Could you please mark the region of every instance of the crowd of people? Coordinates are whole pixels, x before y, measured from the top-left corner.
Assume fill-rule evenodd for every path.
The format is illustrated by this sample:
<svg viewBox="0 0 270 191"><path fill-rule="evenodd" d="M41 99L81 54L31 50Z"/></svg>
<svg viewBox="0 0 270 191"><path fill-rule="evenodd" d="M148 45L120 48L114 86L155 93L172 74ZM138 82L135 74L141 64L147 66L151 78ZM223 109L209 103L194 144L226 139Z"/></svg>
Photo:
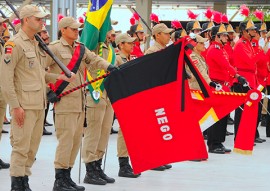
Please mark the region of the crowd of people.
<svg viewBox="0 0 270 191"><path fill-rule="evenodd" d="M0 160L0 168L10 168L11 184L11 191L30 191L29 178L42 135L52 135L44 127L50 125L46 120L49 104L46 95L52 88L54 99L54 122L58 144L56 150L54 163L55 169L55 179L53 191L84 191L84 187L76 184L71 178L71 174L77 155L82 143L82 157L86 170L84 181L87 184L104 185L115 182L114 178L107 176L101 168L104 157L115 117L112 106L106 92L102 86L102 81L57 99L57 96L63 92L79 86L85 82L87 77L94 79L101 76L104 72L117 70L120 65L129 61L165 49L170 43L177 43L178 40L187 36L193 40L192 46L189 46L189 57L210 87L217 91L229 91L245 93L250 89L256 89L259 84L265 87L265 93L270 91L270 70L269 63L270 55L269 46L270 32L267 32L265 23L253 23L250 19L240 23L238 35L229 23L216 23L210 21L202 25L196 20L187 23L186 29L172 22L171 29L163 23L155 22L152 28L152 35L145 34L143 27L139 21L131 25L130 30L125 33L117 33L112 29L107 33L105 42L99 44L95 50L90 50L78 41L81 27L84 25L71 17L63 17L58 24L59 32L58 40L50 42L48 31L44 25L44 18L49 16L34 5L27 5L20 10L20 25L16 35L10 38L7 34L8 29L5 25L8 20L0 17L1 57L0 73L1 77L0 106L0 127L2 128L7 105L9 106L12 119L11 123L10 140L12 147L10 165ZM231 152L231 149L226 148L223 144L228 133L227 128L229 114L203 132L207 141L208 150L210 153L223 154ZM119 177L136 178L142 174L134 174L132 167L129 162L129 155L120 126L117 141L117 155L119 162ZM71 71L70 78L66 77L57 63L40 47L35 39L36 33L40 36L55 56ZM236 136L241 117L242 111L239 107L235 112L234 121L234 135ZM266 136L270 138L270 116L267 110L270 106L270 102L265 106ZM190 89L201 89L198 84L186 66ZM151 169L161 171L172 168L172 164L167 164ZM144 44L151 35L153 42L148 49L144 51ZM259 144L267 140L261 139L258 130L254 142ZM260 121L263 102L260 102L257 127Z"/></svg>

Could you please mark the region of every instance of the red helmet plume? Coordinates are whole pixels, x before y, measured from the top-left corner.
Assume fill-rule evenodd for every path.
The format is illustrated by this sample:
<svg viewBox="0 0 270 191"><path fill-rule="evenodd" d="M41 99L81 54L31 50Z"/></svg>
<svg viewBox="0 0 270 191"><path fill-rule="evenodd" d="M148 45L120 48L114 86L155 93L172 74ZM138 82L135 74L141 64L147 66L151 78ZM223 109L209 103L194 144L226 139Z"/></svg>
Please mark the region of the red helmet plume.
<svg viewBox="0 0 270 191"><path fill-rule="evenodd" d="M213 9L212 11L209 7L206 11L207 12L204 12L205 17L210 20L211 20L213 13Z"/></svg>
<svg viewBox="0 0 270 191"><path fill-rule="evenodd" d="M195 20L198 16L200 14L196 14L192 12L192 11L188 9L187 12L187 14L190 19L194 19Z"/></svg>
<svg viewBox="0 0 270 191"><path fill-rule="evenodd" d="M153 13L150 14L150 19L152 22L159 23L159 19L157 15Z"/></svg>
<svg viewBox="0 0 270 191"><path fill-rule="evenodd" d="M240 14L242 14L244 16L248 17L249 15L250 10L249 9L245 4L244 4L240 6Z"/></svg>

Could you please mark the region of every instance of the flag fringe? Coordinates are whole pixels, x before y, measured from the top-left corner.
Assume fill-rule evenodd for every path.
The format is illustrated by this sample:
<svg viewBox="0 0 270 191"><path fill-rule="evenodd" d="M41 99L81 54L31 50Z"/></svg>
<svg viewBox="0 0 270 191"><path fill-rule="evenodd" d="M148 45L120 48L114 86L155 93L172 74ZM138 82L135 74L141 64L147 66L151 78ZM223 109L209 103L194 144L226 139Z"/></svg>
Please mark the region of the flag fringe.
<svg viewBox="0 0 270 191"><path fill-rule="evenodd" d="M235 148L232 150L236 153L246 155L252 155L252 151L248 150L244 150L236 148Z"/></svg>

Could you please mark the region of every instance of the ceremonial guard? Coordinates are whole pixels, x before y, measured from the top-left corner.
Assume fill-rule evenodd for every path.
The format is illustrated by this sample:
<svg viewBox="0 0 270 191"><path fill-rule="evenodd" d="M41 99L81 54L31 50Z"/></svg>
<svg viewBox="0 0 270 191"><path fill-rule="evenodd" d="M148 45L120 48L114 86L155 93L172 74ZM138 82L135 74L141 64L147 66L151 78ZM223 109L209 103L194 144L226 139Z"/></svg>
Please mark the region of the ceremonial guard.
<svg viewBox="0 0 270 191"><path fill-rule="evenodd" d="M140 175L134 174L133 170L129 163L129 156L125 141L120 127L119 132L118 130L117 145L117 154L119 162L119 170L118 177L136 178ZM136 58L132 57L131 58L131 53L133 50L134 43L136 39L136 37L130 37L127 33L123 33L116 36L116 44L119 50L116 57L116 66L119 66L126 62L130 61L131 60Z"/></svg>
<svg viewBox="0 0 270 191"><path fill-rule="evenodd" d="M78 186L71 178L71 170L74 165L81 143L85 116L84 111L84 104L85 100L84 93L84 89L80 89L72 93L63 97L56 103L54 108L55 112L55 118L56 136L58 140L54 163L55 167L55 181L53 191L72 191L77 190L82 191L86 189L82 186ZM82 23L78 23L73 17L64 17L59 21L58 26L60 30L60 40L50 43L49 47L52 51L70 70L76 74L76 80L71 83L64 83L58 80L55 84L55 92L58 96L61 92L66 91L79 86L84 83L84 73L85 67L91 70L99 69L108 70L115 69L112 65L89 50L82 44L76 41L78 37L79 32L78 28L84 27ZM59 74L61 71L58 65L48 56L46 63L50 67L51 73Z"/></svg>
<svg viewBox="0 0 270 191"><path fill-rule="evenodd" d="M227 36L228 34L224 25L222 24L212 27L212 41L206 56L206 62L209 68L209 76L212 81L218 83L222 85L224 91L230 91L230 86L235 78L237 77L241 80L242 78L237 73L235 69L230 64L228 55L223 46L227 43ZM210 127L207 131L207 136L208 138L207 143L210 153L224 154L227 152L231 152L231 150L224 147L223 143L225 140L226 134L227 120L227 116L216 123Z"/></svg>
<svg viewBox="0 0 270 191"><path fill-rule="evenodd" d="M234 83L233 87L232 88L234 92L244 93L248 92L249 89L257 89L257 85L258 85L256 77L257 68L256 70L256 64L259 58L255 53L254 49L251 43L253 37L254 39L256 32L256 28L252 20L248 20L248 21L241 22L239 26L240 34L240 39L236 42L233 53L233 65L236 69L238 72L238 74L244 77L248 83L249 84L243 83ZM235 134L235 138L236 136L240 122L242 111L239 107L235 111L234 126ZM245 84L245 86L242 85Z"/></svg>
<svg viewBox="0 0 270 191"><path fill-rule="evenodd" d="M260 47L259 43L261 31L265 29L264 28L265 26L259 23L258 23L254 25L256 26L256 32L254 38L253 38L251 43L254 50L255 54L257 54L259 58L256 64L257 65L256 68L257 68L256 77L258 81L258 85L259 84L263 86L266 87L266 83L269 71L268 70L269 63L269 59L267 55L264 52L262 48L263 47ZM258 115L257 126L256 130L255 143L261 143L266 141L265 139L261 139L260 136L258 129L259 123L261 120L261 114L262 110L263 100L261 100L259 105L258 106ZM265 89L262 91L265 92Z"/></svg>
<svg viewBox="0 0 270 191"><path fill-rule="evenodd" d="M2 133L3 121L4 123L4 118L6 111L6 105L7 105L2 95L1 90L1 86L0 89L0 141L1 139ZM7 19L3 19L1 16L0 19L0 60L2 60L2 56L4 55L4 51L3 47L5 43L5 42L2 38L2 33L7 29L4 27L4 23L5 23L9 20ZM0 158L0 169L6 169L10 167L10 165L11 164L3 162ZM3 77L1 75L1 81Z"/></svg>
<svg viewBox="0 0 270 191"><path fill-rule="evenodd" d="M155 25L152 30L152 35L155 41L154 45L149 48L145 53L146 55L149 54L159 51L165 48L167 47L165 46L169 43L170 39L170 32L171 34L174 30L175 29L169 28L163 23L161 23ZM165 169L169 169L173 167L171 166L173 165L168 164L152 169L153 170L160 171L164 171Z"/></svg>
<svg viewBox="0 0 270 191"><path fill-rule="evenodd" d="M114 183L115 179L108 177L103 171L101 167L103 158L106 151L108 145L109 137L111 131L114 112L111 104L103 85L104 79L103 79L89 85L86 97L86 114L87 126L84 131L84 136L83 140L82 153L83 162L85 163L86 167L86 174L84 179L84 183L100 185L104 185L108 183ZM106 36L106 39L104 43L99 44L97 51L98 55L103 58L109 62L113 65L115 64L116 56L113 48L110 42L111 31L109 31ZM86 73L86 77L88 81L92 80L105 74L105 70L96 69L90 71Z"/></svg>
<svg viewBox="0 0 270 191"><path fill-rule="evenodd" d="M42 134L44 115L44 110L46 106L46 82L54 82L58 79L71 81L75 78L73 74L70 80L63 74L46 74L43 66L46 60L46 53L39 47L34 35L41 30L43 24L43 19L49 15L43 12L36 6L30 5L25 5L20 12L20 17L22 25L18 33L5 44L0 73L1 77L1 88L3 96L10 107L12 119L11 128L11 139L12 147L10 173L12 183L11 184L11 191L32 191L29 187L28 178L31 174L31 168L35 160L35 156L39 146Z"/></svg>

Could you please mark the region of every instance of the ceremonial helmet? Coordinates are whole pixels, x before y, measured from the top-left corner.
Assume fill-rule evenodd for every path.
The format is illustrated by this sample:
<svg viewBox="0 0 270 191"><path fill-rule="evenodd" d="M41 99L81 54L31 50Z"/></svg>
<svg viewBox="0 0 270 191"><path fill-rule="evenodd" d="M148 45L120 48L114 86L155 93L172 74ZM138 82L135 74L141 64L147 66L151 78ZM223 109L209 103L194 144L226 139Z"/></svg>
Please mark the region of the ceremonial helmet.
<svg viewBox="0 0 270 191"><path fill-rule="evenodd" d="M239 26L239 30L241 31L246 30L256 29L256 27L251 19L250 19L247 21L240 22Z"/></svg>
<svg viewBox="0 0 270 191"><path fill-rule="evenodd" d="M212 33L212 38L217 35L222 34L228 34L224 24L222 24L212 27L212 31L211 29Z"/></svg>
<svg viewBox="0 0 270 191"><path fill-rule="evenodd" d="M189 32L197 29L198 30L202 30L201 26L200 25L199 21L191 21L187 23L186 28L187 33L191 33Z"/></svg>

